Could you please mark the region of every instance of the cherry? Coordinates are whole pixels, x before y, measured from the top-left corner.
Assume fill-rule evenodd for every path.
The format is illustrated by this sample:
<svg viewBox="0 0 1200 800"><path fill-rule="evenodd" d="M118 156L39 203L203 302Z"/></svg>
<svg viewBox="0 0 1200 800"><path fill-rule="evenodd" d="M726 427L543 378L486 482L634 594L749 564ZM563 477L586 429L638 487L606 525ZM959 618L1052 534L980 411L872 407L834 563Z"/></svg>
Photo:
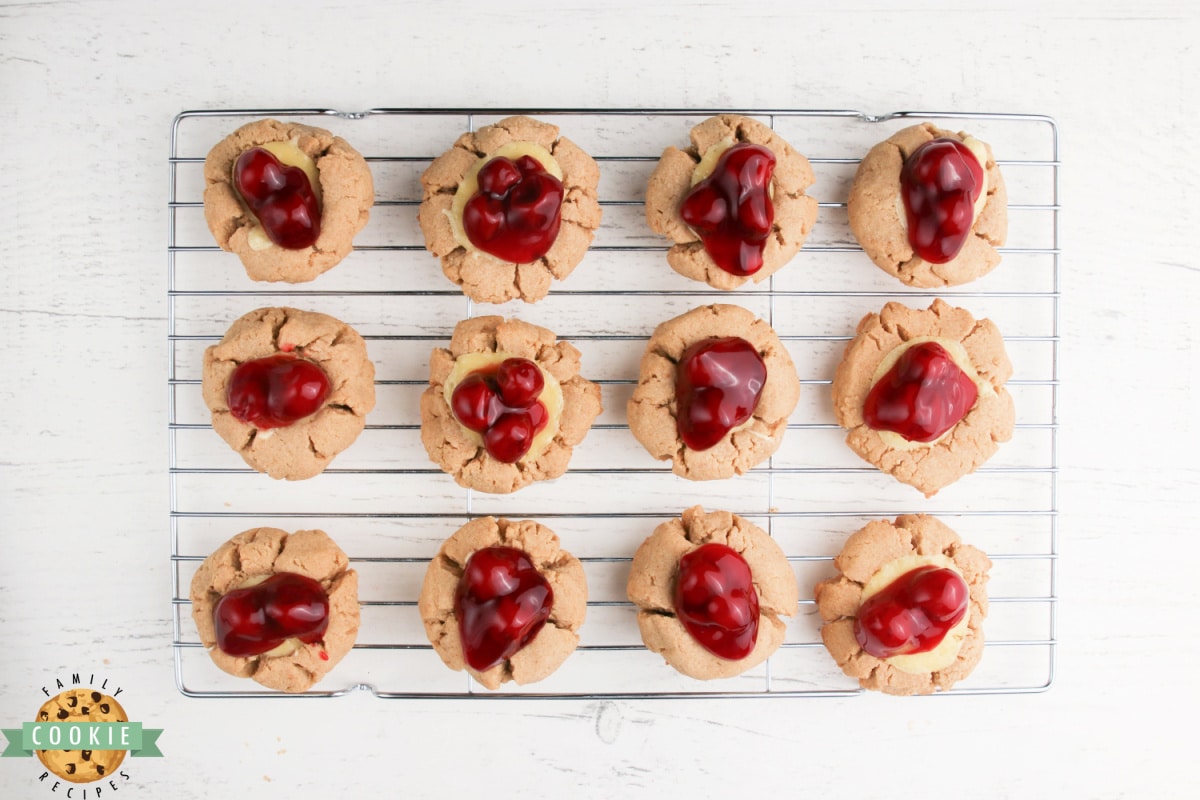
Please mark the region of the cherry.
<svg viewBox="0 0 1200 800"><path fill-rule="evenodd" d="M685 350L679 362L676 381L677 414L676 421L679 436L690 449L701 451L713 447L731 430L749 420L757 407L766 378L766 366L761 356L749 342L736 337L701 340Z"/></svg>
<svg viewBox="0 0 1200 800"><path fill-rule="evenodd" d="M315 363L292 355L280 354L242 363L235 370L229 381L227 398L231 413L237 419L262 430L290 425L319 411L330 393L330 382L324 371Z"/></svg>
<svg viewBox="0 0 1200 800"><path fill-rule="evenodd" d="M452 410L459 422L469 429L482 434L497 420L499 408L497 392L483 375L475 373L462 380L452 393L451 400Z"/></svg>
<svg viewBox="0 0 1200 800"><path fill-rule="evenodd" d="M522 173L518 165L508 158L495 158L483 166L477 174L477 178L480 191L487 194L499 196L506 193L515 185L521 181Z"/></svg>
<svg viewBox="0 0 1200 800"><path fill-rule="evenodd" d="M469 240L475 247L505 261L521 264L535 261L547 253L556 239L560 226L564 189L561 181L546 171L540 162L526 154L515 160L498 156L485 163L477 174L479 190L467 202L463 210L463 228Z"/></svg>
<svg viewBox="0 0 1200 800"><path fill-rule="evenodd" d="M278 573L255 585L231 591L222 596L214 608L213 613L217 644L222 651L233 656L259 655L277 647L290 637L306 643L320 641L328 625L329 602L326 592L316 580L299 574L286 572Z"/></svg>
<svg viewBox="0 0 1200 800"><path fill-rule="evenodd" d="M893 431L909 441L928 442L935 440L960 421L974 405L978 394L978 387L953 360L945 349L935 342L924 342L908 348L891 368L871 389L864 404L864 420L872 429Z"/></svg>
<svg viewBox="0 0 1200 800"><path fill-rule="evenodd" d="M921 626L914 612L898 601L885 599L879 601L866 611L856 620L855 631L856 639L864 650L877 657L882 658L914 651L909 649L913 644Z"/></svg>
<svg viewBox="0 0 1200 800"><path fill-rule="evenodd" d="M451 395L451 408L458 421L472 431L482 434L485 448L492 457L504 463L514 463L527 453L534 438L548 423L547 408L538 400L545 386L544 376L536 363L525 358L508 358L497 365L469 374L457 385Z"/></svg>
<svg viewBox="0 0 1200 800"><path fill-rule="evenodd" d="M917 580L911 581L908 590L909 599L913 604L922 608L930 619L941 622L953 620L956 625L965 607L969 594L964 580L953 570L943 568L929 570L922 573Z"/></svg>
<svg viewBox="0 0 1200 800"><path fill-rule="evenodd" d="M289 249L304 249L314 244L320 236L321 224L321 208L307 174L299 167L285 165L266 149L255 147L243 152L236 161L233 175L235 189L258 220L270 240L277 245Z"/></svg>
<svg viewBox="0 0 1200 800"><path fill-rule="evenodd" d="M759 602L750 568L743 557L728 546L717 543L708 543L686 554L680 559L675 588L674 602L677 615L687 631L704 649L723 659L740 660L752 652L756 643L759 619Z"/></svg>
<svg viewBox="0 0 1200 800"><path fill-rule="evenodd" d="M550 615L554 599L550 584L536 569L525 552L511 547L490 547L474 552L467 561L456 590L454 606L465 659L474 670L484 671L508 659L535 638Z"/></svg>
<svg viewBox="0 0 1200 800"><path fill-rule="evenodd" d="M485 448L492 457L504 463L513 463L520 459L529 449L535 434L534 427L529 414L520 412L510 412L501 415L484 435Z"/></svg>
<svg viewBox="0 0 1200 800"><path fill-rule="evenodd" d="M865 652L878 658L886 658L897 655L927 652L937 647L948 632L963 619L968 610L969 591L964 580L954 570L927 565L905 573L879 592L873 595L859 608L854 628L856 639Z"/></svg>
<svg viewBox="0 0 1200 800"><path fill-rule="evenodd" d="M964 143L952 139L940 138L921 144L904 162L901 173L901 193L906 211L909 242L918 256L930 263L946 263L955 257L963 247L972 229L976 204L985 185L983 168L978 159Z"/></svg>
<svg viewBox="0 0 1200 800"><path fill-rule="evenodd" d="M712 173L693 187L681 204L680 213L683 219L700 237L709 255L720 268L734 275L747 276L755 274L762 268L765 246L773 225L774 209L768 190L776 162L774 154L764 146L748 143L738 143L727 149L719 158Z"/></svg>
<svg viewBox="0 0 1200 800"><path fill-rule="evenodd" d="M537 400L544 388L544 379L541 369L529 359L511 358L501 362L497 373L496 380L501 400L510 407L527 408Z"/></svg>

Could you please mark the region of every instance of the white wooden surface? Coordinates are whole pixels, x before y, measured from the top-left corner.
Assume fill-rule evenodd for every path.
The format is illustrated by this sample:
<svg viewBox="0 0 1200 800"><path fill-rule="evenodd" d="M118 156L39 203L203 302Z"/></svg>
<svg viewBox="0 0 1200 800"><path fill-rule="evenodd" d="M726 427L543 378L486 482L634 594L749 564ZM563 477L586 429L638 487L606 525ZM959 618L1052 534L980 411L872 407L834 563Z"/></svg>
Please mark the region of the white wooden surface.
<svg viewBox="0 0 1200 800"><path fill-rule="evenodd" d="M129 760L121 797L295 796L296 791L441 797L478 792L603 797L649 790L667 797L770 790L838 796L1194 797L1191 743L1169 724L1200 712L1195 680L1197 588L1190 576L1200 549L1192 529L1198 470L1184 457L1194 440L1197 269L1190 250L1200 149L1193 138L1199 26L1194 4L1111 2L1091 6L993 2L974 11L949 3L845 3L836 13L791 3L537 5L296 3L210 3L162 12L134 2L0 3L0 124L7 155L0 173L3 315L7 344L0 393L5 445L0 470L0 725L10 728L34 712L44 684L78 670L107 675L134 718L164 729L162 760ZM177 695L172 676L166 493L165 161L169 120L184 108L298 106L708 106L1021 111L1054 115L1062 126L1064 227L1059 658L1056 683L1046 694L974 698L600 702L383 702L360 693L336 700L194 700ZM32 761L3 759L0 785L11 798L51 796Z"/></svg>

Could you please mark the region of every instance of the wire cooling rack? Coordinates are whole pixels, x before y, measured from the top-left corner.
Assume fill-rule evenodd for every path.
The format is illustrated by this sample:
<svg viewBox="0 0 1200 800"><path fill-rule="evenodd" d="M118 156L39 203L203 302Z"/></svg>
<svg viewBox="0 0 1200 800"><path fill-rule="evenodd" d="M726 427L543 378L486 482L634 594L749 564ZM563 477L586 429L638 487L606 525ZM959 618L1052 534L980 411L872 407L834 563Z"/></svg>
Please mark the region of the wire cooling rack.
<svg viewBox="0 0 1200 800"><path fill-rule="evenodd" d="M872 519L921 512L937 514L993 559L986 652L974 674L944 695L1039 692L1053 683L1056 647L1057 469L1059 310L1059 154L1057 126L1045 115L901 112L876 116L852 111L736 110L772 126L813 162L820 210L815 229L797 258L763 284L724 294L678 276L664 262L665 243L645 228L643 186L664 146L685 146L690 127L720 110L488 110L375 109L353 114L324 109L187 110L174 119L170 144L167 267L170 525L174 662L179 692L196 697L286 696L219 672L197 639L186 593L197 564L223 541L250 527L322 528L340 543L361 575L362 628L353 652L307 696L330 697L362 689L383 698L547 697L582 698L829 696L861 692L836 666L821 645L812 586L834 572L831 561L848 535ZM937 295L998 322L1016 370L1009 386L1017 408L1016 434L988 464L929 499L856 459L834 421L828 386L841 352L861 317L894 299L924 308ZM603 224L581 265L541 303L485 306L468 301L424 250L416 220L421 171L459 135L515 112L552 121L600 162ZM418 396L427 382L429 352L446 343L457 320L481 313L499 313L547 326L583 351L583 374L602 385L605 411L575 454L567 476L501 497L461 489L429 462L419 441ZM711 301L738 303L769 320L793 355L804 388L783 444L770 462L734 480L688 483L648 456L629 433L624 413L645 343L657 323ZM252 471L212 432L200 390L202 352L247 310L285 304L332 314L363 333L376 366L378 403L361 437L320 476L298 483L277 482ZM590 598L580 648L554 675L537 684L491 692L443 666L425 638L415 606L426 564L446 537L471 518L485 513L548 523L585 566ZM780 543L797 573L802 599L780 650L764 665L734 679L702 683L681 676L643 647L624 587L632 552L658 523L695 504L734 511L758 523ZM249 118L292 118L331 129L368 156L378 194L371 220L345 262L311 283L294 286L255 283L246 278L237 257L216 248L202 218L203 158L211 146ZM859 157L897 129L925 120L968 131L993 145L1008 187L1010 232L1001 267L973 284L937 292L909 289L871 265L848 230L845 200Z"/></svg>

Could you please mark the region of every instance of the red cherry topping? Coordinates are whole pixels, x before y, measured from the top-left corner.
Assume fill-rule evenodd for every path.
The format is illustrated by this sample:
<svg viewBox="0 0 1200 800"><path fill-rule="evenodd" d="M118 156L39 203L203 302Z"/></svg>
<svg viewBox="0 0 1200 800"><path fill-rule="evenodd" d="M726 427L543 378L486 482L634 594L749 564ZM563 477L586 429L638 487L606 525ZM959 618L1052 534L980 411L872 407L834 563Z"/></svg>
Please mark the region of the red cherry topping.
<svg viewBox="0 0 1200 800"><path fill-rule="evenodd" d="M534 435L541 432L545 427L548 422L548 413L545 406L541 402L536 402L527 408L525 411L533 427Z"/></svg>
<svg viewBox="0 0 1200 800"><path fill-rule="evenodd" d="M290 355L280 354L243 363L236 368L229 382L227 398L231 413L237 419L261 430L287 426L320 410L330 392L329 378L316 363Z"/></svg>
<svg viewBox="0 0 1200 800"><path fill-rule="evenodd" d="M263 429L287 426L319 411L328 396L330 389L328 376L317 363L289 354L279 354L239 364L230 378L227 397L231 412L235 418Z"/></svg>
<svg viewBox="0 0 1200 800"><path fill-rule="evenodd" d="M493 458L505 463L515 463L530 449L535 433L529 413L510 412L501 415L484 435L485 448Z"/></svg>
<svg viewBox="0 0 1200 800"><path fill-rule="evenodd" d="M548 411L538 399L545 385L541 370L532 360L509 357L496 366L471 373L457 385L451 395L451 409L461 425L483 436L485 449L494 458L505 463L514 463L527 453L534 438L548 423Z"/></svg>
<svg viewBox="0 0 1200 800"><path fill-rule="evenodd" d="M916 254L927 262L941 264L952 260L963 247L974 223L975 206L984 188L984 171L979 161L967 146L957 140L942 138L923 143L904 162L901 174L901 194L905 206L909 241Z"/></svg>
<svg viewBox="0 0 1200 800"><path fill-rule="evenodd" d="M467 202L463 210L463 228L470 242L480 249L502 260L519 264L532 262L547 254L558 235L564 191L562 182L545 170L540 162L526 154L515 160L504 157L493 158L483 165L477 174L479 189Z"/></svg>
<svg viewBox="0 0 1200 800"><path fill-rule="evenodd" d="M748 276L757 273L763 265L763 253L774 222L774 208L768 190L776 162L774 154L766 147L749 143L738 143L729 148L720 156L712 173L694 186L680 206L681 217L700 237L709 255L720 268L733 275Z"/></svg>
<svg viewBox="0 0 1200 800"><path fill-rule="evenodd" d="M501 400L510 407L526 408L532 405L540 395L544 388L544 379L541 369L534 363L528 359L510 358L501 363L497 372L496 380Z"/></svg>
<svg viewBox="0 0 1200 800"><path fill-rule="evenodd" d="M891 368L871 389L864 405L864 420L871 429L892 431L912 442L929 442L936 439L959 422L974 405L978 394L977 386L952 359L945 349L935 342L924 342L908 348Z"/></svg>
<svg viewBox="0 0 1200 800"><path fill-rule="evenodd" d="M522 172L517 163L506 157L494 158L482 167L477 174L479 190L484 193L495 196L502 196L522 180ZM536 167L540 169L541 165L539 163Z"/></svg>
<svg viewBox="0 0 1200 800"><path fill-rule="evenodd" d="M319 641L328 627L329 598L319 582L300 574L284 572L276 574L256 585L234 590L222 596L214 608L213 613L217 644L222 651L233 656L259 655L277 647L290 637L306 643Z"/></svg>
<svg viewBox="0 0 1200 800"><path fill-rule="evenodd" d="M527 554L520 550L508 547L490 547L474 552L466 563L456 591L454 607L466 662L475 670L484 671L508 659L535 638L551 613L554 599L550 584L536 569Z"/></svg>
<svg viewBox="0 0 1200 800"><path fill-rule="evenodd" d="M897 655L927 652L938 646L948 632L963 619L968 610L969 591L963 578L951 569L926 565L908 572L871 597L859 608L854 628L857 641L864 651L878 658L886 658Z"/></svg>
<svg viewBox="0 0 1200 800"><path fill-rule="evenodd" d="M244 152L239 156L234 169L234 185L237 192L259 221L270 240L277 245L289 249L304 249L314 244L319 237L321 226L321 207L307 174L299 167L285 165L266 149L257 146Z"/></svg>
<svg viewBox="0 0 1200 800"><path fill-rule="evenodd" d="M490 381L482 373L473 373L462 380L454 390L451 396L451 405L453 413L462 425L475 432L483 434L492 426L498 417L501 409L497 392Z"/></svg>
<svg viewBox="0 0 1200 800"><path fill-rule="evenodd" d="M688 448L700 451L713 447L731 430L749 420L757 407L766 378L766 366L758 352L748 341L735 337L701 340L685 350L679 362L676 381L677 415L677 431Z"/></svg>
<svg viewBox="0 0 1200 800"><path fill-rule="evenodd" d="M729 546L710 542L690 552L680 559L674 601L677 615L690 635L704 648L718 657L730 660L740 660L751 653L756 643L759 619L759 602L750 568L743 557Z"/></svg>

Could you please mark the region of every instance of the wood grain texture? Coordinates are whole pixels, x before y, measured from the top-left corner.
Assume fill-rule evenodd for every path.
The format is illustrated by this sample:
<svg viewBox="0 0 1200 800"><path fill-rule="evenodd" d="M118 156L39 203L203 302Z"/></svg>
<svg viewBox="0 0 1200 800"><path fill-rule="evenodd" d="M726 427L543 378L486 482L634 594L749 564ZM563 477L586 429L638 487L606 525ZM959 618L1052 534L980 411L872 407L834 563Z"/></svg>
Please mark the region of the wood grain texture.
<svg viewBox="0 0 1200 800"><path fill-rule="evenodd" d="M289 16L296 3L268 2L251 18L244 3L214 2L153 12L137 2L0 3L0 128L9 158L0 174L6 221L0 228L0 319L6 335L0 401L5 443L0 458L0 723L11 728L37 710L46 682L84 669L112 678L131 717L164 729L161 759L130 759L120 797L296 796L297 788L357 797L402 788L407 796L443 796L484 786L505 797L531 785L547 795L611 797L620 792L692 795L734 786L727 764L753 761L749 790L843 794L848 773L863 797L918 796L894 782L934 751L945 766L920 791L928 796L1023 797L1191 796L1190 743L1162 732L1172 712L1195 713L1200 689L1177 670L1200 655L1193 632L1200 591L1181 566L1198 557L1194 402L1199 272L1193 250L1200 151L1193 132L1199 21L1190 3L1113 1L1091 6L996 1L980 12L919 0L902 9L855 1L830 12L796 3L601 3L569 8L520 0L503 6L473 1L451 16L440 3L326 4ZM381 702L361 694L330 701L199 701L178 696L172 678L166 483L165 162L170 119L183 108L305 106L545 106L921 108L1042 112L1059 119L1063 149L1063 237L1060 636L1057 684L1045 695L917 700L878 697L782 702ZM2 759L0 782L14 797L52 796L30 760ZM480 39L512 42L497 48L463 47L450 59L447 45ZM429 548L449 531L396 534Z"/></svg>

